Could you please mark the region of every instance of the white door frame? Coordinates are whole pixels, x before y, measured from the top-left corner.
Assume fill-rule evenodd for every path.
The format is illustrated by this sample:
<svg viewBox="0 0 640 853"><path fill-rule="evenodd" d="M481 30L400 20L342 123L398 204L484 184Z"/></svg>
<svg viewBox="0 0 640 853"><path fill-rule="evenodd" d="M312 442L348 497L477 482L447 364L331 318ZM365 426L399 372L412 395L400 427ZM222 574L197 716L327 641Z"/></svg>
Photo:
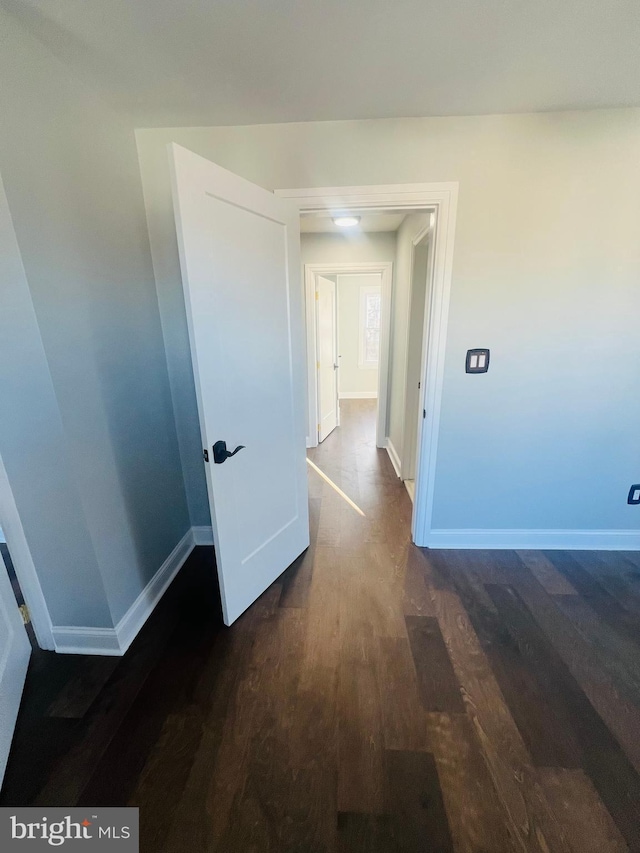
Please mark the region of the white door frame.
<svg viewBox="0 0 640 853"><path fill-rule="evenodd" d="M412 537L417 545L428 546L432 527L433 502L439 433L451 284L458 191L458 182L442 183L431 183L288 189L276 190L276 194L290 199L296 203L301 213L337 210L344 211L357 209L380 210L406 210L418 208L432 208L436 214L434 248L434 268L424 373L423 406L427 414L422 421L416 467L415 496L412 523Z"/></svg>
<svg viewBox="0 0 640 853"><path fill-rule="evenodd" d="M13 566L28 610L38 645L44 650L55 650L56 646L53 636L52 622L25 534L3 462L0 455L0 520Z"/></svg>
<svg viewBox="0 0 640 853"><path fill-rule="evenodd" d="M318 443L318 407L316 306L315 297L317 275L363 275L380 274L382 290L380 344L380 355L378 369L378 392L376 438L376 447L386 447L386 425L388 380L392 282L392 262L372 263L306 264L304 268L307 339L309 434L307 438L307 447L316 447Z"/></svg>

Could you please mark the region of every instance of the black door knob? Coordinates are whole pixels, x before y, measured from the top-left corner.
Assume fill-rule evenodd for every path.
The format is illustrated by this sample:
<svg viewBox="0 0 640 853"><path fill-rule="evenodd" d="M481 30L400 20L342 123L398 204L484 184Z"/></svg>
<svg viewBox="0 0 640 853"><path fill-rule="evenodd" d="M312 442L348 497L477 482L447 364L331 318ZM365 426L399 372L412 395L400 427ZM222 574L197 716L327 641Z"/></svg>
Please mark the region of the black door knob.
<svg viewBox="0 0 640 853"><path fill-rule="evenodd" d="M213 452L214 464L222 464L228 458L235 455L246 446L239 445L232 451L227 450L226 442L222 440L215 442L212 448Z"/></svg>

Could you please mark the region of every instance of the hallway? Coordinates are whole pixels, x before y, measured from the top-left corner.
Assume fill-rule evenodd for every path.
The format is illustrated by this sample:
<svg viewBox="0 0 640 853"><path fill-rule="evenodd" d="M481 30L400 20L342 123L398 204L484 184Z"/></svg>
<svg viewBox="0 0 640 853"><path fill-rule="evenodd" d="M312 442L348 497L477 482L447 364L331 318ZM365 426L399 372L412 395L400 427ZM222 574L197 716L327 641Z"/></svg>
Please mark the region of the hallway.
<svg viewBox="0 0 640 853"><path fill-rule="evenodd" d="M411 501L384 451L375 449L375 401L342 401L343 425L308 455L362 510L362 517L313 471L309 471L312 545L230 630L220 627L208 549L197 549L124 659L38 655L32 664L1 804L139 805L143 851L150 853L329 851L388 853L531 850L575 853L640 850L640 556L630 552L422 552L409 543Z"/></svg>

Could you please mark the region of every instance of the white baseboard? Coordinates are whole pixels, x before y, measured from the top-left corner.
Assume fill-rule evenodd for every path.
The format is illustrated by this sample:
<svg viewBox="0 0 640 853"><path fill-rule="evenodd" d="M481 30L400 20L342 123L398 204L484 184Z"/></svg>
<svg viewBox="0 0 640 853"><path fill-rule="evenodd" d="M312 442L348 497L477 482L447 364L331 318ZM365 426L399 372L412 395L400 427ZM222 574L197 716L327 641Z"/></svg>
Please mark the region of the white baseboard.
<svg viewBox="0 0 640 853"><path fill-rule="evenodd" d="M172 581L190 554L196 543L192 527L182 538L118 623L115 629L122 653L126 652Z"/></svg>
<svg viewBox="0 0 640 853"><path fill-rule="evenodd" d="M120 646L115 628L90 628L67 626L53 626L52 631L55 644L55 651L59 653L72 654L103 655L120 656L124 653Z"/></svg>
<svg viewBox="0 0 640 853"><path fill-rule="evenodd" d="M54 626L52 630L55 643L55 650L59 653L105 655L121 656L125 653L155 608L164 593L196 545L213 543L211 527L195 527L189 529L114 628L100 628L65 626Z"/></svg>
<svg viewBox="0 0 640 853"><path fill-rule="evenodd" d="M341 391L338 395L339 399L377 399L377 391Z"/></svg>
<svg viewBox="0 0 640 853"><path fill-rule="evenodd" d="M195 546L206 545L213 545L213 532L211 526L194 526L192 529Z"/></svg>
<svg viewBox="0 0 640 853"><path fill-rule="evenodd" d="M434 549L472 549L551 550L640 550L640 530L586 530L488 529L436 529L428 532L426 547Z"/></svg>
<svg viewBox="0 0 640 853"><path fill-rule="evenodd" d="M401 462L398 454L390 438L386 438L386 449L395 471L399 479L401 475Z"/></svg>

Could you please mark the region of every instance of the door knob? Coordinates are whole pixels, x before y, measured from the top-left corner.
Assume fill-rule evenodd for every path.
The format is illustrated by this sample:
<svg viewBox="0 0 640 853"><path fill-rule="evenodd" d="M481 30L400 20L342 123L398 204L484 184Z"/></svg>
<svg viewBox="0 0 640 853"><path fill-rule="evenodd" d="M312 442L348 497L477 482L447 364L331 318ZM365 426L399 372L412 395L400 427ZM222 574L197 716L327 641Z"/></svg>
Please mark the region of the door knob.
<svg viewBox="0 0 640 853"><path fill-rule="evenodd" d="M235 455L246 446L239 445L232 451L227 450L226 442L222 440L215 442L212 448L213 452L214 464L222 464L226 459Z"/></svg>

